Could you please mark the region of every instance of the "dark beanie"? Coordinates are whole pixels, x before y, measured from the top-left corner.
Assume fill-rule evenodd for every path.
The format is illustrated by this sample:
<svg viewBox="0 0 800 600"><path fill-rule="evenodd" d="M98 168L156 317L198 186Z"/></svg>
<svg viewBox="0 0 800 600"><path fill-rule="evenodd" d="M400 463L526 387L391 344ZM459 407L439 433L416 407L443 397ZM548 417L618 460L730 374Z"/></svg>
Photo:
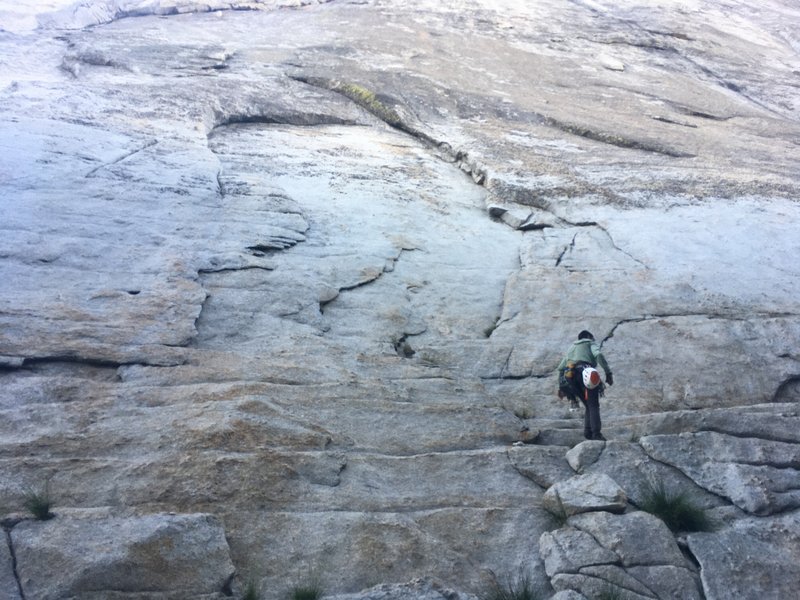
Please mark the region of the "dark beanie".
<svg viewBox="0 0 800 600"><path fill-rule="evenodd" d="M592 333L587 330L584 330L579 333L578 338L579 340L584 339L589 339L594 340L594 335L593 337Z"/></svg>

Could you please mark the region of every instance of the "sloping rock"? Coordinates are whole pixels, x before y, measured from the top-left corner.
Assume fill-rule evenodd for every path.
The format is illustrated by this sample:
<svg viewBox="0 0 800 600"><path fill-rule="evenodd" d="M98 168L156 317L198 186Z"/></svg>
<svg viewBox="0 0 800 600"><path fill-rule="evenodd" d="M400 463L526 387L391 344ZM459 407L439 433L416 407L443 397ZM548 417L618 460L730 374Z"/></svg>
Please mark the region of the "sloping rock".
<svg viewBox="0 0 800 600"><path fill-rule="evenodd" d="M713 508L728 504L725 500L701 487L678 469L650 458L640 444L616 441L601 443L604 448L595 461L583 467L586 473L603 473L609 476L624 489L629 502L639 507L653 489L663 485L664 489L675 494L682 494L693 499L702 508ZM577 451L582 444L569 452ZM597 442L586 442L586 444L597 444ZM586 448L591 452L591 445Z"/></svg>
<svg viewBox="0 0 800 600"><path fill-rule="evenodd" d="M738 597L786 598L795 596L797 582L800 578L800 567L797 558L800 553L800 513L795 512L785 515L760 519L749 518L738 521L722 530L710 533L694 533L687 538L690 549L700 565L705 597L709 600Z"/></svg>
<svg viewBox="0 0 800 600"><path fill-rule="evenodd" d="M554 514L564 514L568 516L591 511L601 511L620 512L624 511L627 505L627 498L623 489L610 477L602 473L575 476L555 484L546 491L543 498L543 506Z"/></svg>
<svg viewBox="0 0 800 600"><path fill-rule="evenodd" d="M188 515L158 514L124 518L97 515L61 516L45 522L23 521L12 530L11 537L17 560L17 569L25 597L32 600L73 597L82 598L111 597L115 594L135 594L144 599L160 600L179 596L186 597L222 596L228 591L234 572L224 531L217 517L199 514Z"/></svg>
<svg viewBox="0 0 800 600"><path fill-rule="evenodd" d="M540 539L541 553L545 560L545 568L554 588L558 590L575 590L589 598L613 591L625 598L689 598L698 599L703 598L697 578L666 527L657 519L645 513L636 512L618 516L602 512L593 512L569 518L569 527L543 534Z"/></svg>
<svg viewBox="0 0 800 600"><path fill-rule="evenodd" d="M711 432L699 432L668 436L647 436L640 441L641 445L652 458L673 465L681 470L699 485L710 491L728 498L740 508L750 513L765 515L800 507L800 444L766 440L755 437L744 438Z"/></svg>
<svg viewBox="0 0 800 600"><path fill-rule="evenodd" d="M514 447L508 450L509 458L515 469L544 489L549 488L558 482L573 476L574 474L565 458L566 447L529 445L521 447Z"/></svg>

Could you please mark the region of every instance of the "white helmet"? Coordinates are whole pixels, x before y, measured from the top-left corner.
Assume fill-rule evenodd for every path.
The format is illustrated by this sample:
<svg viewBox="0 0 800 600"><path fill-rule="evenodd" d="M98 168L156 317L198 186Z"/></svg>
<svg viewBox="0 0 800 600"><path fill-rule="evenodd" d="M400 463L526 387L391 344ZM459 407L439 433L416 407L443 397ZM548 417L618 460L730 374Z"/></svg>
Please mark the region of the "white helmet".
<svg viewBox="0 0 800 600"><path fill-rule="evenodd" d="M600 374L596 368L590 367L585 367L583 370L582 375L584 386L588 389L593 389L597 387L601 382L601 378Z"/></svg>

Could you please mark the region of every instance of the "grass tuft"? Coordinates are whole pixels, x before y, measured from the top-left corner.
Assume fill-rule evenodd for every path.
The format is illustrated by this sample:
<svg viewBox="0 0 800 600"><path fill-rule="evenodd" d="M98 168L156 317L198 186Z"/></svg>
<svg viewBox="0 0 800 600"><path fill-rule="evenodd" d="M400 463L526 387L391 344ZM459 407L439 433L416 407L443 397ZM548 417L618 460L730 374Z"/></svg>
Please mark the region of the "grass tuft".
<svg viewBox="0 0 800 600"><path fill-rule="evenodd" d="M53 503L49 490L49 485L46 484L44 490L40 491L31 490L26 493L24 498L23 505L33 516L36 520L45 521L51 519L55 516L51 511Z"/></svg>
<svg viewBox="0 0 800 600"><path fill-rule="evenodd" d="M358 84L350 83L335 82L332 89L346 96L369 111L376 116L390 125L397 127L401 125L402 120L396 111L379 100L377 95L372 91Z"/></svg>
<svg viewBox="0 0 800 600"><path fill-rule="evenodd" d="M597 600L622 600L622 595L618 588L610 585L604 588L601 592L597 598Z"/></svg>
<svg viewBox="0 0 800 600"><path fill-rule="evenodd" d="M313 582L303 586L296 586L291 589L290 594L290 600L320 600L323 595L323 590L321 586L318 582Z"/></svg>
<svg viewBox="0 0 800 600"><path fill-rule="evenodd" d="M711 522L703 509L685 492L671 492L667 490L663 481L656 483L650 482L646 490L640 508L645 511L654 515L661 519L673 533L707 531L711 530Z"/></svg>
<svg viewBox="0 0 800 600"><path fill-rule="evenodd" d="M242 596L242 600L260 600L260 594L257 585L255 581L249 580L246 585Z"/></svg>
<svg viewBox="0 0 800 600"><path fill-rule="evenodd" d="M547 513L551 516L554 524L554 528L557 529L565 526L568 522L569 516L560 497L556 492L556 497L558 501L558 507L554 509L547 507L546 509Z"/></svg>
<svg viewBox="0 0 800 600"><path fill-rule="evenodd" d="M513 580L509 579L503 584L499 583L496 578L489 594L484 597L483 600L544 600L546 596L544 592L540 586L535 586L529 574L522 573Z"/></svg>

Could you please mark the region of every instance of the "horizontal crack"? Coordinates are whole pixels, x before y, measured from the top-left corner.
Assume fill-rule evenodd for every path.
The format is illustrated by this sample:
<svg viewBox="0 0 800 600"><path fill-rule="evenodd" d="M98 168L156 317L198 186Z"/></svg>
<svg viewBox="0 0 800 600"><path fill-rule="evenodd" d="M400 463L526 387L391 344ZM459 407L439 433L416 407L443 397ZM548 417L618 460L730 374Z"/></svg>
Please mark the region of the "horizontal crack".
<svg viewBox="0 0 800 600"><path fill-rule="evenodd" d="M30 369L40 365L57 364L67 364L109 369L117 369L121 367L134 366L157 367L174 366L182 363L177 361L173 364L168 364L136 360L132 361L116 361L108 359L84 357L72 355L50 355L52 356L29 357L25 357L13 364L0 364L0 372L5 371L12 371ZM162 345L166 347L172 347L167 344ZM185 347L183 345L174 347Z"/></svg>
<svg viewBox="0 0 800 600"><path fill-rule="evenodd" d="M675 158L694 158L694 154L672 149L646 141L629 138L619 135L590 128L586 126L562 121L549 117L545 117L544 123L567 133L595 141L623 148L639 150L664 155Z"/></svg>
<svg viewBox="0 0 800 600"><path fill-rule="evenodd" d="M244 114L226 116L215 124L209 136L213 134L215 129L236 125L253 124L276 125L288 125L302 127L311 127L329 125L341 125L350 126L359 124L351 119L346 119L323 113L291 112L286 113L273 115L257 114L250 115Z"/></svg>
<svg viewBox="0 0 800 600"><path fill-rule="evenodd" d="M251 270L258 270L273 271L274 267L269 266L247 265L248 266L234 267L206 268L199 269L198 274L211 274L242 271Z"/></svg>

